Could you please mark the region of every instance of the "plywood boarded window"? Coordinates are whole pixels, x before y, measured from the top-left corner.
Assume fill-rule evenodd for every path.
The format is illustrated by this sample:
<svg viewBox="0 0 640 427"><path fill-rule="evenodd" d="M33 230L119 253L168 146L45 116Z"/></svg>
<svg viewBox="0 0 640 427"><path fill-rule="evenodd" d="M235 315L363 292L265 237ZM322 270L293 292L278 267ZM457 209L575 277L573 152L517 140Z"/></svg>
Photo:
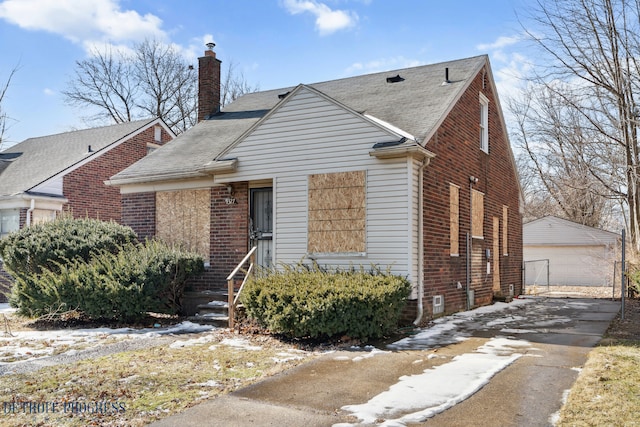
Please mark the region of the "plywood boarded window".
<svg viewBox="0 0 640 427"><path fill-rule="evenodd" d="M471 201L472 205L472 237L477 238L483 238L484 220L484 193L472 189Z"/></svg>
<svg viewBox="0 0 640 427"><path fill-rule="evenodd" d="M366 198L366 178L365 171L318 174L309 175L308 182L309 187L308 202L308 253L361 253L366 252L366 240L365 236L366 210L365 202Z"/></svg>
<svg viewBox="0 0 640 427"><path fill-rule="evenodd" d="M210 225L210 189L202 190L189 190L158 192L156 196L156 236L169 243L182 245L185 249L196 252L204 257L206 263L209 259Z"/></svg>
<svg viewBox="0 0 640 427"><path fill-rule="evenodd" d="M454 184L450 184L450 252L451 256L459 254L459 187Z"/></svg>
<svg viewBox="0 0 640 427"><path fill-rule="evenodd" d="M55 220L56 216L56 211L51 210L39 209L34 209L31 215L32 215L31 223L34 225L49 222Z"/></svg>
<svg viewBox="0 0 640 427"><path fill-rule="evenodd" d="M502 240L503 238L502 245L503 255L506 256L508 255L508 206L504 205L503 206L503 211Z"/></svg>

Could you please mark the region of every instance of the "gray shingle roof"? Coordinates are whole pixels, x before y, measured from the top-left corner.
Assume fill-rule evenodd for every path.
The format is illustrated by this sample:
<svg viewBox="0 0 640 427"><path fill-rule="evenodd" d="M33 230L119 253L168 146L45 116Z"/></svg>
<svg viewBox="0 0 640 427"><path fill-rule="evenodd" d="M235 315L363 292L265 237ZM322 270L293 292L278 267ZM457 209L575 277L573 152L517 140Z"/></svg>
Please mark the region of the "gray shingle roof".
<svg viewBox="0 0 640 427"><path fill-rule="evenodd" d="M52 135L28 139L5 150L0 153L0 196L6 196L25 192L90 156L96 155L105 148L151 123L158 119L146 119L137 121L102 127L68 132ZM92 152L87 152L90 144Z"/></svg>
<svg viewBox="0 0 640 427"><path fill-rule="evenodd" d="M487 55L428 65L359 76L317 83L308 85L361 114L373 116L417 137L421 143L429 136L470 81L488 61ZM153 180L179 173L196 173L206 163L214 159L262 118L281 100L278 95L285 94L296 87L278 89L246 94L224 108L223 112L199 123L169 144L112 177L113 181L147 178ZM400 75L404 80L397 83L388 83L386 78ZM444 84L446 67L449 69L449 84Z"/></svg>

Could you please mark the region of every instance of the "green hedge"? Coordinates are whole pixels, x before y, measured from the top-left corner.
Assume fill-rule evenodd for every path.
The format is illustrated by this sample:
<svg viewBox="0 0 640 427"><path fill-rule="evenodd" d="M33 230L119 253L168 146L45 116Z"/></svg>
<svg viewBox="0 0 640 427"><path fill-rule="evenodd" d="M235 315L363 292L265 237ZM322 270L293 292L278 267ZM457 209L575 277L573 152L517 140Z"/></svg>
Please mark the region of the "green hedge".
<svg viewBox="0 0 640 427"><path fill-rule="evenodd" d="M203 270L203 261L200 256L192 253L182 252L156 241L148 241L143 244L128 244L116 253L103 250L93 255L88 263L79 258L66 263L56 262L53 270L44 269L40 273L18 277L13 288L10 302L17 307L19 313L30 317L52 315L73 310L78 311L93 319L104 319L124 321L134 321L140 319L148 312L155 312L175 314L179 311L185 282L188 277Z"/></svg>
<svg viewBox="0 0 640 427"><path fill-rule="evenodd" d="M132 229L112 222L106 222L93 219L74 219L69 216L64 216L53 221L24 228L0 240L0 255L4 262L4 267L14 278L25 277L48 270L55 272L64 262L78 258L88 262L92 253L98 251L116 252L121 246L136 241L136 236Z"/></svg>
<svg viewBox="0 0 640 427"><path fill-rule="evenodd" d="M378 271L369 272L359 271L324 271L317 267L299 266L295 268L287 268L283 271L276 271L251 279L246 285L241 295L242 302L246 308L247 315L272 332L291 337L327 338L345 335L355 338L378 338L396 328L400 315L410 291L410 282L405 278Z"/></svg>
<svg viewBox="0 0 640 427"><path fill-rule="evenodd" d="M10 298L11 305L18 308L19 313L29 316L54 316L76 309L92 319L115 319L123 321L137 320L149 312L175 313L179 311L185 283L188 277L203 271L203 259L198 255L181 251L156 241L148 241L143 244L136 243L136 236L132 229L115 223L89 219L76 219L66 216L54 221L25 228L0 241L0 252L6 269L15 279Z"/></svg>

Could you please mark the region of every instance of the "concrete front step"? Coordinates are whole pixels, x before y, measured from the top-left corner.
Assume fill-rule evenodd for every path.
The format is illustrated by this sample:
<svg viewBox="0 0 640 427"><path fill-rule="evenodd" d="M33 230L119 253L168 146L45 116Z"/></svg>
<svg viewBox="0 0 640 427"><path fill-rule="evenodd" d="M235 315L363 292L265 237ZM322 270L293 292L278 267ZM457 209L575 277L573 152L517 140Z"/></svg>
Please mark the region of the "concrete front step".
<svg viewBox="0 0 640 427"><path fill-rule="evenodd" d="M188 317L187 320L196 323L210 325L221 328L227 328L229 325L229 320L228 316L220 315L211 315L207 314L203 315L196 314L196 315Z"/></svg>
<svg viewBox="0 0 640 427"><path fill-rule="evenodd" d="M197 307L197 314L202 315L215 314L224 315L228 315L228 303L224 301L213 300L208 302L204 304L199 304Z"/></svg>
<svg viewBox="0 0 640 427"><path fill-rule="evenodd" d="M217 301L226 302L228 297L226 292L222 291L200 291L196 292L193 291L184 293L182 307L182 313L188 316L192 316L199 312L201 305L207 305L213 301Z"/></svg>

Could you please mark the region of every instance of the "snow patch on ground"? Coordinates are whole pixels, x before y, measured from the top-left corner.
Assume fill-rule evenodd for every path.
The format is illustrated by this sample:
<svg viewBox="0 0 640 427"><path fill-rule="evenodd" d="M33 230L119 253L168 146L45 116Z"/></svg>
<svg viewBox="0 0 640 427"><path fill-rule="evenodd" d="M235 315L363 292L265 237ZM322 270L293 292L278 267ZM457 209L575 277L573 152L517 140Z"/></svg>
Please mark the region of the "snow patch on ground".
<svg viewBox="0 0 640 427"><path fill-rule="evenodd" d="M166 335L176 335L206 332L212 330L214 326L197 324L189 321L185 321L178 324L163 328L145 328L141 329L125 328L103 328L67 329L36 331L8 331L0 336L0 365L5 365L17 362L36 360L58 354L74 355L80 350L90 349L109 343L125 340L132 340L158 337ZM0 313L8 313L16 311L7 304L0 304ZM175 347L192 345L191 340L174 342Z"/></svg>
<svg viewBox="0 0 640 427"><path fill-rule="evenodd" d="M372 424L381 418L386 420L381 426L403 426L409 423L420 423L466 399L486 384L497 373L523 355L515 350L528 348L531 344L527 341L502 338L493 338L473 352L456 356L450 362L426 370L421 374L404 376L386 391L374 397L364 404L348 405L342 408L356 416L364 424Z"/></svg>

